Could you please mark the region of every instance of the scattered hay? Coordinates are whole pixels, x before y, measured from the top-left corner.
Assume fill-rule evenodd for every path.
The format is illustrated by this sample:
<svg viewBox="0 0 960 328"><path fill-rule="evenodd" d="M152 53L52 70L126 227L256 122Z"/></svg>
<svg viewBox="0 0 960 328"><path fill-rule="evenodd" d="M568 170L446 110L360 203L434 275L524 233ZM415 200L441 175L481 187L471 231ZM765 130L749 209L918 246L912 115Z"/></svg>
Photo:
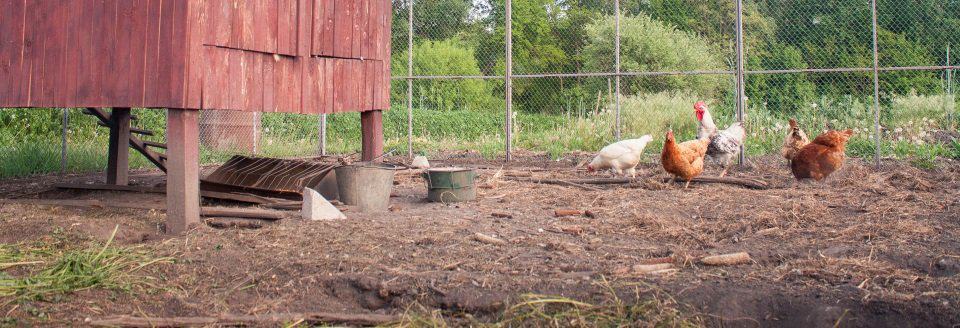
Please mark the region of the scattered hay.
<svg viewBox="0 0 960 328"><path fill-rule="evenodd" d="M146 252L134 247L110 247L119 227L117 226L110 238L103 246L92 245L87 248L58 253L46 248L29 248L21 251L18 247L7 245L0 246L0 270L27 265L35 266L46 263L51 265L27 273L25 277L16 277L0 271L0 297L13 297L17 299L44 300L53 295L61 295L94 288L101 288L119 290L130 290L134 287L145 285L144 278L136 273L146 267L154 264L171 262L172 258L153 258Z"/></svg>
<svg viewBox="0 0 960 328"><path fill-rule="evenodd" d="M603 279L595 283L605 291L603 300L598 303L590 303L565 297L536 294L525 294L514 304L503 311L498 321L490 323L480 322L470 314L460 317L453 313L448 314L438 310L430 310L418 304L408 308L400 322L392 326L400 328L469 326L498 327L699 327L703 325L699 317L688 315L679 310L680 305L672 298L655 289L641 290L639 285L620 286L632 288L634 301L628 301L621 298L609 281Z"/></svg>

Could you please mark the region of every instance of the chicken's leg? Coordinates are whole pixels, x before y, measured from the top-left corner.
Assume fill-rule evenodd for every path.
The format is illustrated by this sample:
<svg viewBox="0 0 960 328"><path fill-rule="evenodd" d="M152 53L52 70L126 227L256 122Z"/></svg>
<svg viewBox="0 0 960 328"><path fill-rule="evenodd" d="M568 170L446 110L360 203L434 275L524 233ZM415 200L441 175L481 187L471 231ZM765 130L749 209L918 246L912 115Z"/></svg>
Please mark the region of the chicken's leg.
<svg viewBox="0 0 960 328"><path fill-rule="evenodd" d="M689 186L691 182L691 180L687 180L687 181L684 187L685 190L688 189Z"/></svg>
<svg viewBox="0 0 960 328"><path fill-rule="evenodd" d="M626 174L630 175L631 178L635 179L636 177L636 169L634 168L630 168L625 171L626 173Z"/></svg>
<svg viewBox="0 0 960 328"><path fill-rule="evenodd" d="M729 165L725 165L721 173L720 172L719 177L724 177L727 173L729 169Z"/></svg>
<svg viewBox="0 0 960 328"><path fill-rule="evenodd" d="M623 172L622 170L616 167L612 167L610 170L610 174L615 178L620 176Z"/></svg>

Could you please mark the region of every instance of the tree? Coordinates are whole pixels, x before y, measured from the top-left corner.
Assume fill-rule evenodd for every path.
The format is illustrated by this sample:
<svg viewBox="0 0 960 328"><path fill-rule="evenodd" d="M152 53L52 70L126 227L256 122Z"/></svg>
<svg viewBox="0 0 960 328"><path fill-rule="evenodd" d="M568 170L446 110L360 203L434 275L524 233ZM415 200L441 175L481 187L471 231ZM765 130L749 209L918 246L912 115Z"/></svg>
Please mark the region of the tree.
<svg viewBox="0 0 960 328"><path fill-rule="evenodd" d="M644 14L621 17L621 67L624 72L704 71L725 69L718 50L712 47L700 37L691 33L681 31L671 26L655 20ZM689 91L703 97L713 97L719 92L723 82L728 77L717 75L697 75L695 76L668 76L626 79L622 92L630 94L671 91ZM592 71L611 71L614 66L614 43L615 25L613 16L607 16L587 26L587 45L584 50L585 66Z"/></svg>
<svg viewBox="0 0 960 328"><path fill-rule="evenodd" d="M419 80L414 82L414 90L415 104L425 109L442 110L496 110L502 107L491 92L491 87L486 81L477 79L438 79L436 80ZM473 49L454 38L440 41L424 41L414 45L414 74L430 76L443 75L468 75L472 76L481 75ZM407 75L407 51L399 51L394 53L392 60L394 75ZM396 86L392 89L395 97L402 98L406 97L406 85Z"/></svg>
<svg viewBox="0 0 960 328"><path fill-rule="evenodd" d="M757 104L762 103L768 108L774 111L791 113L800 109L816 98L816 86L807 78L807 74L800 73L792 74L765 74L751 75L747 77L746 92L752 103ZM791 45L774 45L772 49L764 55L750 58L750 60L758 62L753 66L768 67L777 67L785 69L800 69L807 68L800 51Z"/></svg>
<svg viewBox="0 0 960 328"><path fill-rule="evenodd" d="M473 5L472 0L415 0L414 5L414 40L441 40L448 39L456 35L472 31L472 23L468 18ZM407 49L408 27L408 6L411 0L393 0L393 23L392 28L394 49Z"/></svg>

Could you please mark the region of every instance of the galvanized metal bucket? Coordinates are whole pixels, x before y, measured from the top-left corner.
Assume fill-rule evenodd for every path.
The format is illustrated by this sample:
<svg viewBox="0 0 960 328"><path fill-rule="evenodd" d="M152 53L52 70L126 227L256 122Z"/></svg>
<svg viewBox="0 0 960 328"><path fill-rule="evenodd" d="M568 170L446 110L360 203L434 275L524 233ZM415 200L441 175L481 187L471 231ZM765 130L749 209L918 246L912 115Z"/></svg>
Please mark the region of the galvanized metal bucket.
<svg viewBox="0 0 960 328"><path fill-rule="evenodd" d="M355 163L351 165L342 166L335 169L340 201L347 205L358 206L361 212L377 212L386 211L389 206L390 198L396 167L388 164L362 163Z"/></svg>
<svg viewBox="0 0 960 328"><path fill-rule="evenodd" d="M437 168L428 170L422 174L427 183L428 193L428 199L433 202L451 203L458 202L471 201L476 199L476 189L474 181L477 173L472 169L452 167L454 168Z"/></svg>

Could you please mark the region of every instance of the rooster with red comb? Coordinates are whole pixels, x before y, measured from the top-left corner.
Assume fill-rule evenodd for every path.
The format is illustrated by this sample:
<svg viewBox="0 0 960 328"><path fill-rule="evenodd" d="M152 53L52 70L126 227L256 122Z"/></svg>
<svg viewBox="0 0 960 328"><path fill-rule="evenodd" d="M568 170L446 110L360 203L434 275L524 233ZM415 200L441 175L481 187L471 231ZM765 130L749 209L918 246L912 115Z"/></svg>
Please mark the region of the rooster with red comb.
<svg viewBox="0 0 960 328"><path fill-rule="evenodd" d="M706 155L722 165L723 169L719 176L721 177L725 176L734 159L738 157L741 147L744 143L746 133L744 128L742 122L736 122L732 124L727 129L718 131L706 103L702 101L698 101L694 106L696 116L699 122L697 138L710 138L710 143Z"/></svg>

